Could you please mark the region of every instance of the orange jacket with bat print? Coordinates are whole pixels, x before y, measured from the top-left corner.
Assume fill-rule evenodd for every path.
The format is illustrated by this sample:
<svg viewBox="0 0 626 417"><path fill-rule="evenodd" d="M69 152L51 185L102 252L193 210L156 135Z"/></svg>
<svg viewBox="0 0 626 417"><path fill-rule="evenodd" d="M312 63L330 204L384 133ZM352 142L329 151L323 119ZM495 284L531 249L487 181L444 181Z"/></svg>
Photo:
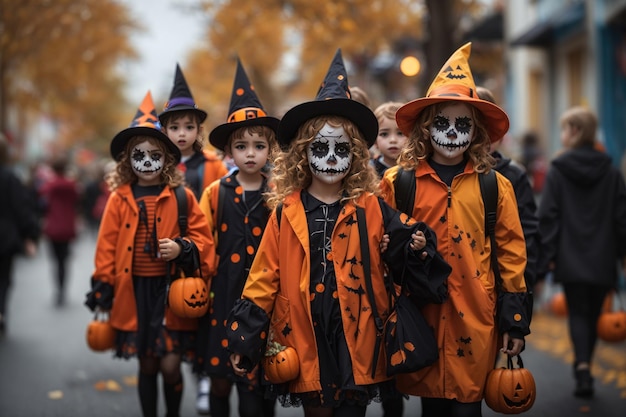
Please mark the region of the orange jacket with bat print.
<svg viewBox="0 0 626 417"><path fill-rule="evenodd" d="M461 402L481 401L487 373L493 369L502 332L507 332L520 338L529 333L528 322L523 304L526 294L524 275L526 260L525 242L512 184L497 172L498 198L495 232L498 263L502 281L502 291L497 291L494 272L491 267L491 243L485 232L485 217L478 176L471 162L467 163L463 172L454 177L450 187L441 181L427 161L421 161L415 171L416 187L412 215L430 225L437 234L439 251L452 268L448 281L449 298L444 304L428 304L422 310L426 319L435 329L440 349L440 359L431 366L411 374L398 375L398 387L402 392L417 396L456 399ZM399 167L393 167L386 172L380 187L386 201L395 208L395 182Z"/></svg>
<svg viewBox="0 0 626 417"><path fill-rule="evenodd" d="M230 350L250 359L253 364L260 359L268 328L272 339L283 345L294 347L299 356L300 374L289 386L289 392L306 392L320 390L320 368L314 330L311 315L311 301L315 294L310 288L310 246L307 219L299 190L286 197L283 204L280 226L275 212L271 215L242 294L242 298L231 314L228 338ZM342 325L352 363L353 374L356 385L367 385L387 380L384 356L380 351L377 363L373 363L377 329L366 288L362 263L361 241L356 212L358 207L364 208L367 230L367 239L371 260L371 277L377 310L383 319L389 315L389 300L384 280L384 265L379 245L384 233L390 233L389 247L408 248L412 233L418 229L424 231L427 238L427 249L432 256L436 251L436 237L424 223L418 222L392 209L372 193L362 195L354 202L348 202L343 205L331 236L331 248L327 259L333 262L338 291L334 296L340 306ZM392 251L397 254L396 259L386 259L387 264L403 265L408 262L415 265L429 260L420 260L411 250ZM261 326L251 326L248 318L262 316ZM372 377L372 366L376 370Z"/></svg>

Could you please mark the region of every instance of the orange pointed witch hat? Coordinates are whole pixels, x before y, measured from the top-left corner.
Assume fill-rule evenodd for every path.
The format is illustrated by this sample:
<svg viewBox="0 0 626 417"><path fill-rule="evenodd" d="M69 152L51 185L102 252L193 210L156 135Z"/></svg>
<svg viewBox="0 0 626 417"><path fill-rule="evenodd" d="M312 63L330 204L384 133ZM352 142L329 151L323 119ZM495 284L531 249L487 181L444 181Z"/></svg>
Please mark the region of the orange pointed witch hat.
<svg viewBox="0 0 626 417"><path fill-rule="evenodd" d="M110 152L112 157L117 161L119 161L129 139L136 136L148 136L156 138L165 144L167 149L179 160L181 156L180 151L176 145L160 130L161 125L157 116L156 110L150 90L148 91L138 109L129 127L116 134L110 145Z"/></svg>
<svg viewBox="0 0 626 417"><path fill-rule="evenodd" d="M503 137L509 128L509 119L506 113L499 106L479 98L469 64L469 59L471 48L471 43L467 43L455 51L441 69L431 84L424 98L420 98L409 102L402 106L396 113L396 121L400 130L406 135L410 136L417 118L423 109L433 104L444 102L455 102L462 101L475 107L483 114L488 132L492 142L496 141Z"/></svg>

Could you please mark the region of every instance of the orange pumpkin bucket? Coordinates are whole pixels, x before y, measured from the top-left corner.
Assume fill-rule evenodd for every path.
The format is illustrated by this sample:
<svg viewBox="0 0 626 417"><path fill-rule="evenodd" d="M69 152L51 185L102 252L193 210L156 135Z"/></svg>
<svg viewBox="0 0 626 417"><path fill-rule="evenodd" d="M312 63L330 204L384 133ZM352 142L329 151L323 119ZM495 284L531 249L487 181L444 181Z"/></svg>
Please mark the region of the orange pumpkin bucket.
<svg viewBox="0 0 626 417"><path fill-rule="evenodd" d="M517 359L518 368L514 368L511 357L507 356L507 368L503 367L491 370L488 375L485 387L485 403L494 411L505 414L519 414L528 410L533 406L536 396L536 387L534 378L530 371L523 367L523 362L518 354Z"/></svg>
<svg viewBox="0 0 626 417"><path fill-rule="evenodd" d="M209 296L207 286L204 280L198 277L183 277L175 280L171 283L168 295L168 305L172 312L178 316L184 318L198 318L202 316L208 311L209 301Z"/></svg>
<svg viewBox="0 0 626 417"><path fill-rule="evenodd" d="M114 348L115 344L116 331L110 324L108 320L108 314L97 310L94 319L88 324L86 334L86 340L90 349L97 352L103 352L108 350Z"/></svg>
<svg viewBox="0 0 626 417"><path fill-rule="evenodd" d="M600 339L606 342L613 343L617 343L626 340L626 313L621 302L621 300L619 296L615 297L619 300L619 308L613 312L611 307L607 308L606 299L602 312L599 317L597 324L597 334ZM612 291L607 297L607 299L612 301L614 297L614 293Z"/></svg>
<svg viewBox="0 0 626 417"><path fill-rule="evenodd" d="M262 365L267 379L274 384L280 384L288 382L297 378L300 372L299 359L296 350L291 347L286 347L275 341L270 341L267 346L264 358L262 360Z"/></svg>

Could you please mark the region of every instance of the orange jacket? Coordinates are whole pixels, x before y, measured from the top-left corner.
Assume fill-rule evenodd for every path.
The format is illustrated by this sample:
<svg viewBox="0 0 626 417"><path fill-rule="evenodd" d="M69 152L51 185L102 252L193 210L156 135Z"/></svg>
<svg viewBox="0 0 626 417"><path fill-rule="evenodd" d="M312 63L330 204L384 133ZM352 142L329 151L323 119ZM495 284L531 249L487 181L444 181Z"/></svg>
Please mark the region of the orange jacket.
<svg viewBox="0 0 626 417"><path fill-rule="evenodd" d="M455 177L450 188L441 181L427 162L421 161L415 172L416 180L416 191L412 216L433 228L438 238L438 250L453 269L448 281L449 298L444 304L428 304L422 310L426 319L435 329L440 349L440 359L433 365L415 373L398 375L398 387L402 392L417 396L456 399L461 402L474 402L482 399L487 374L494 366L498 346L501 342L500 334L509 329L499 329L496 320L496 302L498 297L490 261L491 243L485 232L484 209L477 175L471 163L466 164L465 171ZM496 238L498 245L498 260L503 283L503 291L509 293L525 293L524 273L526 262L525 242L512 184L497 172L498 192ZM386 172L380 185L386 202L395 208L395 193L394 184L397 174L397 166ZM514 310L511 315L500 319L500 323L506 322L526 333L529 325L524 319L525 313L515 305L506 311ZM512 294L513 300L520 294Z"/></svg>
<svg viewBox="0 0 626 417"><path fill-rule="evenodd" d="M270 318L270 333L275 341L283 345L294 347L299 356L300 374L289 386L289 392L306 392L320 390L320 372L317 348L310 310L310 247L306 215L299 190L284 198L281 221L280 229L274 212L270 217L241 297L262 309ZM384 320L388 315L389 301L384 282L384 270L379 245L385 230L384 221L377 196L370 194L360 196L355 205L352 201L344 205L335 224L331 239L332 252L327 257L333 261L337 284L337 299L341 307L343 328L352 362L354 381L359 385L366 385L388 380L382 347L376 364L372 364L377 331L363 276L361 245L356 218L356 205L364 208L368 234L367 238L371 260L371 277L378 313ZM402 214L396 224L410 230L416 222ZM407 248L410 240L410 233L405 235ZM286 322L290 331L282 332ZM401 259L394 261L402 263L405 258L403 254ZM234 333L229 341L239 336ZM372 367L376 368L372 378Z"/></svg>
<svg viewBox="0 0 626 417"><path fill-rule="evenodd" d="M137 313L132 278L132 270L135 235L139 224L139 212L130 184L121 186L110 195L104 213L98 236L95 258L95 270L91 279L112 285L114 291L112 308L110 314L110 323L114 328L125 331L137 331ZM215 251L213 240L207 224L206 218L200 209L191 190L185 188L188 210L188 232L186 238L194 242L198 249L202 266L202 275L210 288L210 277L214 275ZM156 207L156 216L157 238L175 238L180 236L178 221L178 207L176 197L172 188L166 187L157 198ZM174 330L194 330L197 326L197 320L179 318L167 308L165 318L168 327Z"/></svg>

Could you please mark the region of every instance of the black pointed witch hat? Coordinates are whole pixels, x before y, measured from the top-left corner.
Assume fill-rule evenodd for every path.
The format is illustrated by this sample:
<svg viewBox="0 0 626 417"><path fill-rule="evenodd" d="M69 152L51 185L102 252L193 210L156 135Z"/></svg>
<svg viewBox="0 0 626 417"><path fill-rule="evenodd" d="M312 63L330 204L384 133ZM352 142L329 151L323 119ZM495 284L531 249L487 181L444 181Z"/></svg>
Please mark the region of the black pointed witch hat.
<svg viewBox="0 0 626 417"><path fill-rule="evenodd" d="M144 97L129 127L117 133L111 142L110 147L111 156L118 162L130 138L137 136L149 136L157 139L164 143L169 151L176 156L177 161L181 159L181 153L177 146L162 132L150 90Z"/></svg>
<svg viewBox="0 0 626 417"><path fill-rule="evenodd" d="M267 115L243 67L239 58L237 58L237 65L231 98L227 123L216 126L209 134L209 142L216 148L223 150L228 142L231 133L242 127L249 126L266 126L277 132L279 119Z"/></svg>
<svg viewBox="0 0 626 417"><path fill-rule="evenodd" d="M207 112L199 108L196 104L180 67L177 63L176 68L174 83L169 99L166 103L163 111L158 115L159 119L163 125L171 113L181 111L193 111L198 114L200 123L204 122L207 117Z"/></svg>
<svg viewBox="0 0 626 417"><path fill-rule="evenodd" d="M280 122L278 133L278 141L281 147L286 148L294 138L298 129L305 121L321 115L336 115L344 117L353 122L361 132L369 147L374 144L378 133L378 121L371 109L361 103L351 99L347 74L340 49L337 50L326 76L319 89L315 100L297 105L285 113Z"/></svg>

